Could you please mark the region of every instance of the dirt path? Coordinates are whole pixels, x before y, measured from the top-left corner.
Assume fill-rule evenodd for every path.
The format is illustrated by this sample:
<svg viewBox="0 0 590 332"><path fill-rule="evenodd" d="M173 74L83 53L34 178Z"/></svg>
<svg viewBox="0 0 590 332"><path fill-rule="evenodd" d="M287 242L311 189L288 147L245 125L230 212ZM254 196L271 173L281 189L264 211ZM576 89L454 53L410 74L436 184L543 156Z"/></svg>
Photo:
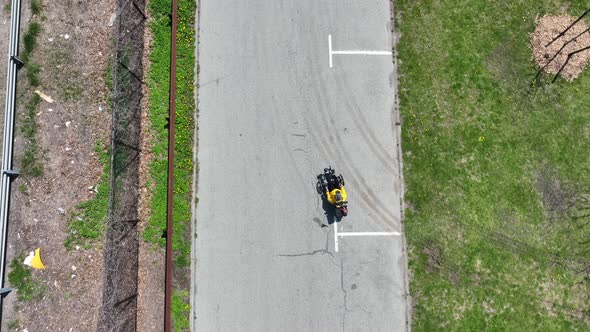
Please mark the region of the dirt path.
<svg viewBox="0 0 590 332"><path fill-rule="evenodd" d="M8 262L16 255L40 247L47 270L33 271L34 279L46 288L42 299L17 303L11 302L5 303L5 314L3 318L3 330L8 330L6 324L31 331L95 331L102 297L103 260L101 242L94 242L89 250L81 248L67 251L63 244L68 230L67 221L77 204L93 197L95 193L88 189L96 184L102 171L94 148L97 140L108 140L110 117L106 97L105 72L111 50L111 19L115 6L114 1L88 2L69 0L44 1L37 19L43 27L31 59L41 66L39 90L52 97L53 103L42 101L37 110L37 121L39 125L39 144L44 153L39 157L44 166L44 174L37 178L22 176L13 185L10 220ZM24 70L20 72L19 83L17 129L20 125L25 103L32 90L27 84ZM15 162L24 147L22 139L16 137ZM27 30L27 18L23 15L21 35ZM23 12L30 10L30 2L24 1ZM0 23L7 14L3 14ZM20 129L15 133L20 136Z"/></svg>

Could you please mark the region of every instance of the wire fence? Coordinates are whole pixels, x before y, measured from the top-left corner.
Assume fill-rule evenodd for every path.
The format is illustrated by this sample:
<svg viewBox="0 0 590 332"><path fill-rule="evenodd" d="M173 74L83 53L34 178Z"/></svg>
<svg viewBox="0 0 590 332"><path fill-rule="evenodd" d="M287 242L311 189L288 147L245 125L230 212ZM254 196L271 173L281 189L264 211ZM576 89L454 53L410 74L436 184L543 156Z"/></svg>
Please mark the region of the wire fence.
<svg viewBox="0 0 590 332"><path fill-rule="evenodd" d="M98 328L99 331L136 331L137 321L138 242L139 240L138 225L139 175L140 137L141 129L141 110L143 66L142 62L144 43L145 11L145 0L119 0L116 30L116 49L113 73L111 153L110 197L109 218L105 243L105 256L103 303L103 310Z"/></svg>

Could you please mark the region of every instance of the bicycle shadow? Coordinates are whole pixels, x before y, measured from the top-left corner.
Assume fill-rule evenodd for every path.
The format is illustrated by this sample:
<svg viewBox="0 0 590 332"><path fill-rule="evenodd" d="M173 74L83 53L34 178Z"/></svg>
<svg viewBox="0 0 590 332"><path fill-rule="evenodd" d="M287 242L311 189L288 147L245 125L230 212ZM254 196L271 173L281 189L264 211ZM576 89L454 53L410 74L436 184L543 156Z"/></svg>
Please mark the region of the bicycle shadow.
<svg viewBox="0 0 590 332"><path fill-rule="evenodd" d="M322 205L322 209L324 210L324 214L326 223L322 223L321 227L326 227L329 225L331 225L336 222L340 222L342 218L337 216L335 207L327 201L325 195L321 195Z"/></svg>

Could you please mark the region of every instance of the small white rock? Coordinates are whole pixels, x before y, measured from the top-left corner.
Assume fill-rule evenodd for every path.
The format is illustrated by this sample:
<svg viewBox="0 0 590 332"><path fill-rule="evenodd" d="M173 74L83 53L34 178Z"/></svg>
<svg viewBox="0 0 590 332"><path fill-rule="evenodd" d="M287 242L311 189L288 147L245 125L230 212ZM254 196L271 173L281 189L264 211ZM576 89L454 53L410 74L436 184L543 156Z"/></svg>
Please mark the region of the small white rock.
<svg viewBox="0 0 590 332"><path fill-rule="evenodd" d="M48 38L49 43L50 42L53 42L54 40L54 38Z"/></svg>
<svg viewBox="0 0 590 332"><path fill-rule="evenodd" d="M79 250L80 248L79 244L78 246L77 244L75 247L76 250Z"/></svg>
<svg viewBox="0 0 590 332"><path fill-rule="evenodd" d="M66 211L62 208L60 207L56 209L62 214L66 213L64 212Z"/></svg>
<svg viewBox="0 0 590 332"><path fill-rule="evenodd" d="M116 19L116 13L113 13L111 16L109 21L107 25L109 27L113 26L114 23Z"/></svg>
<svg viewBox="0 0 590 332"><path fill-rule="evenodd" d="M64 40L65 38L66 40L70 38L69 34L65 34L64 36Z"/></svg>
<svg viewBox="0 0 590 332"><path fill-rule="evenodd" d="M74 164L76 162L73 160L72 159L71 164Z"/></svg>
<svg viewBox="0 0 590 332"><path fill-rule="evenodd" d="M71 276L72 279L76 277L75 273L74 275L73 273Z"/></svg>
<svg viewBox="0 0 590 332"><path fill-rule="evenodd" d="M46 111L51 112L54 110L50 108Z"/></svg>
<svg viewBox="0 0 590 332"><path fill-rule="evenodd" d="M72 148L66 147L65 146L65 151L70 151L71 149Z"/></svg>
<svg viewBox="0 0 590 332"><path fill-rule="evenodd" d="M71 267L73 271L76 271L77 267L76 269L76 266L72 265L72 267Z"/></svg>
<svg viewBox="0 0 590 332"><path fill-rule="evenodd" d="M71 123L71 121L66 121L65 123L66 127L69 127Z"/></svg>

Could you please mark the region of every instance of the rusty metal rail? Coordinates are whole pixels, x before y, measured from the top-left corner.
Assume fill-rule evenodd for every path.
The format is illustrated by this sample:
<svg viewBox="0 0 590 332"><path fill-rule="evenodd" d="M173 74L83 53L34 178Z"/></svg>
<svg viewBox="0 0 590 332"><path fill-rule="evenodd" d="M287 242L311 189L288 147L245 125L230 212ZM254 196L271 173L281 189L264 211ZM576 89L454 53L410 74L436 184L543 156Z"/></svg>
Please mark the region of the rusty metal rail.
<svg viewBox="0 0 590 332"><path fill-rule="evenodd" d="M165 285L165 332L171 332L172 327L171 320L172 281L172 272L173 267L172 263L173 257L172 240L173 242L173 201L174 179L174 174L175 128L175 120L176 116L175 112L176 90L176 57L177 45L176 36L178 19L177 16L177 0L172 0L172 15L171 38L170 73L169 111L169 126L168 149L168 180L167 203L167 220L166 243L166 262Z"/></svg>

